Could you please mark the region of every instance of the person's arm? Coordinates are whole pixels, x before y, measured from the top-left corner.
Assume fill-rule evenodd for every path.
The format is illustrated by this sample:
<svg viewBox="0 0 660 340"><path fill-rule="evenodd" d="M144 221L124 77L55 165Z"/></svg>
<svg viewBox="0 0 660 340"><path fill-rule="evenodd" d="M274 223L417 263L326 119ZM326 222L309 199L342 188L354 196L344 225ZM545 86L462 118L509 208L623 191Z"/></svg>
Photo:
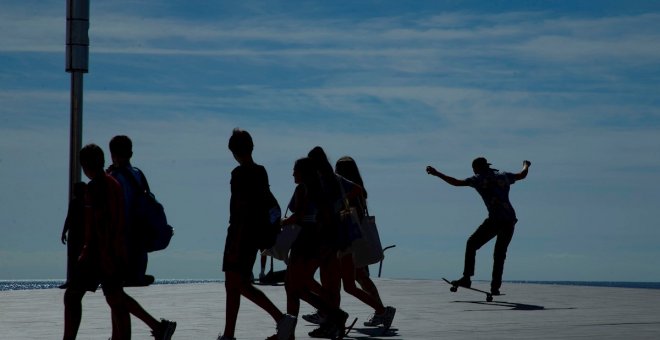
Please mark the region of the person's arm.
<svg viewBox="0 0 660 340"><path fill-rule="evenodd" d="M531 162L527 160L523 161L523 166L522 170L518 173L513 176L515 176L515 180L521 180L527 177L529 167L531 166Z"/></svg>
<svg viewBox="0 0 660 340"><path fill-rule="evenodd" d="M425 171L429 174L440 178L449 184L455 186L468 186L468 182L465 180L460 180L450 176L448 176L438 171L434 168L431 166L427 166Z"/></svg>
<svg viewBox="0 0 660 340"><path fill-rule="evenodd" d="M294 205L291 209L291 215L287 217L282 219L281 224L283 225L296 224L300 224L299 219L302 219L306 210L307 199L305 191L302 185L298 185L295 190L293 199Z"/></svg>

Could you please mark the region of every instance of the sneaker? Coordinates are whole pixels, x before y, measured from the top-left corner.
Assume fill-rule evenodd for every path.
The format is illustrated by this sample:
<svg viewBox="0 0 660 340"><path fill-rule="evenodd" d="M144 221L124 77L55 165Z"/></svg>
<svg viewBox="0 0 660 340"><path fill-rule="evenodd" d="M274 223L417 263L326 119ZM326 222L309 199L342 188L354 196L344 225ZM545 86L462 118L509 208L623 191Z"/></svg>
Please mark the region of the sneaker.
<svg viewBox="0 0 660 340"><path fill-rule="evenodd" d="M217 340L236 340L236 338L232 338L224 336L225 335L220 334L217 338Z"/></svg>
<svg viewBox="0 0 660 340"><path fill-rule="evenodd" d="M295 328L297 323L297 319L294 315L284 314L284 315L277 324L277 340L288 340L293 337L295 332Z"/></svg>
<svg viewBox="0 0 660 340"><path fill-rule="evenodd" d="M318 310L315 313L303 315L302 318L306 321L315 324L320 325L326 321L326 317L322 316Z"/></svg>
<svg viewBox="0 0 660 340"><path fill-rule="evenodd" d="M497 296L501 295L500 290L497 288L491 288L491 293L493 296Z"/></svg>
<svg viewBox="0 0 660 340"><path fill-rule="evenodd" d="M308 333L309 336L313 338L319 338L336 339L338 336L339 330L337 326L330 323L326 323Z"/></svg>
<svg viewBox="0 0 660 340"><path fill-rule="evenodd" d="M389 306L385 307L385 311L382 322L383 326L387 329L389 329L390 328L396 313L396 308Z"/></svg>
<svg viewBox="0 0 660 340"><path fill-rule="evenodd" d="M374 313L368 320L363 323L364 326L371 327L376 327L384 323L384 318L387 311L387 309L384 313L380 314L378 314Z"/></svg>
<svg viewBox="0 0 660 340"><path fill-rule="evenodd" d="M152 336L157 340L171 340L171 338L176 328L176 322L170 321L165 319L161 319L161 325L159 330L157 331L152 331Z"/></svg>
<svg viewBox="0 0 660 340"><path fill-rule="evenodd" d="M467 276L465 276L461 278L462 279L452 281L451 284L455 286L458 286L467 288L471 288L471 281L469 277Z"/></svg>

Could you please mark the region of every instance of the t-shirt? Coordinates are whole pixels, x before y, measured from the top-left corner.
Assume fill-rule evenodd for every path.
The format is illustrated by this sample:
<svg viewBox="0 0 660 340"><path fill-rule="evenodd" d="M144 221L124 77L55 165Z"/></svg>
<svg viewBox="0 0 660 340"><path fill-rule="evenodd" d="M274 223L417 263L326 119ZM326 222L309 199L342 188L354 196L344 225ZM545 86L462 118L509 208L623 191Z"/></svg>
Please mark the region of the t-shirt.
<svg viewBox="0 0 660 340"><path fill-rule="evenodd" d="M486 174L478 174L465 180L469 186L475 188L482 198L485 204L489 214L489 218L498 220L515 221L517 220L515 211L509 200L509 195L510 185L516 182L515 175L507 172L492 171Z"/></svg>
<svg viewBox="0 0 660 340"><path fill-rule="evenodd" d="M258 223L262 222L261 219L265 218L263 204L269 189L268 175L265 168L259 164L251 163L253 164L240 165L232 171L231 176L230 221L230 225L243 227L246 226L253 226Z"/></svg>

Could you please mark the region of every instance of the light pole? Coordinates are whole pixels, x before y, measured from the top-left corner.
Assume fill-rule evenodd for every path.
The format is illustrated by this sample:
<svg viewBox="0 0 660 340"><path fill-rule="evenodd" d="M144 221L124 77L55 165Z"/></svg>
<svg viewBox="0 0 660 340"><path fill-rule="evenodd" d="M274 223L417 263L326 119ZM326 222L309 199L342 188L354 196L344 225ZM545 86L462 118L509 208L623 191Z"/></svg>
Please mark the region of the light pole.
<svg viewBox="0 0 660 340"><path fill-rule="evenodd" d="M82 146L82 141L83 73L88 73L89 41L88 35L89 23L89 0L67 0L66 37L66 72L71 73L71 107L69 181L69 199L73 198L73 185L81 180L81 174L78 154Z"/></svg>

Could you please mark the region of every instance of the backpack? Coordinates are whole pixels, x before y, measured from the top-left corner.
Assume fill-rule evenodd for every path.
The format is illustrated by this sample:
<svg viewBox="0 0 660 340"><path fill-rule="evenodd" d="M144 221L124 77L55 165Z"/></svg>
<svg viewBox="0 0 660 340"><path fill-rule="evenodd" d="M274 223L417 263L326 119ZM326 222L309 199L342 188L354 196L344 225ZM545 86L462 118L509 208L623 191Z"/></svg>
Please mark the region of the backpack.
<svg viewBox="0 0 660 340"><path fill-rule="evenodd" d="M143 173L139 169L135 168L140 175L144 186L140 186L132 171L121 170L122 172L136 190L136 194L142 197L137 199L141 200L137 214L138 223L143 230L143 239L145 248L148 253L165 249L169 244L174 233L173 227L168 224L164 209L161 203L157 201L154 194L150 190Z"/></svg>
<svg viewBox="0 0 660 340"><path fill-rule="evenodd" d="M282 214L281 209L276 199L270 190L268 190L261 209L262 217L257 234L257 247L262 250L271 248L274 244L281 227L281 218Z"/></svg>

